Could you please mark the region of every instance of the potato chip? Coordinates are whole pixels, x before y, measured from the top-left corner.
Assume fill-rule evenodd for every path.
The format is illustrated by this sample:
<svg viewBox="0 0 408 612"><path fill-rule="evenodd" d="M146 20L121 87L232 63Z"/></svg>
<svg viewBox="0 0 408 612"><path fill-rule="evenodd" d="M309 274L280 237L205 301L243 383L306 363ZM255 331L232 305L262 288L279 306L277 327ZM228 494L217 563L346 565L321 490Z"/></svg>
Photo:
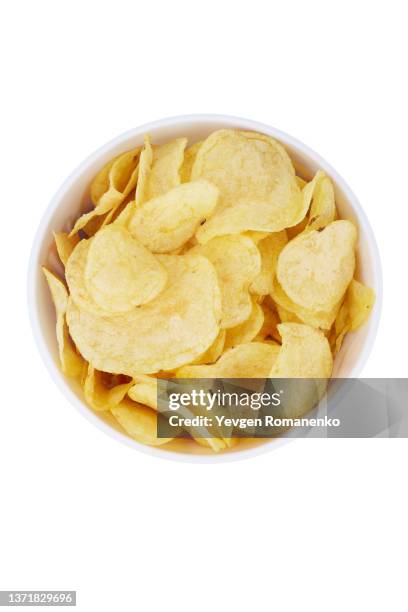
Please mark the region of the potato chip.
<svg viewBox="0 0 408 612"><path fill-rule="evenodd" d="M221 130L212 134L200 147L192 172L192 179L205 178L214 183L220 190L220 201L214 216L197 231L197 238L200 243L206 243L215 236L240 233L248 230L276 232L298 223L306 214L300 189L297 184L293 166L284 148L272 138L252 132L242 132L235 130Z"/></svg>
<svg viewBox="0 0 408 612"><path fill-rule="evenodd" d="M221 315L221 300L217 277L214 268L206 258L192 255L180 256L168 256L162 255L157 258L168 271L168 283L158 298L131 311L110 317L79 307L72 298L68 303L67 319L71 334L82 355L97 369L107 372L120 373L132 376L142 373L153 373L162 370L170 371L192 361L204 352L213 342L218 334Z"/></svg>
<svg viewBox="0 0 408 612"><path fill-rule="evenodd" d="M144 375L139 375L134 378L134 383L128 391L128 396L133 400L149 407L157 411L157 379L152 376Z"/></svg>
<svg viewBox="0 0 408 612"><path fill-rule="evenodd" d="M173 438L157 438L157 416L155 412L149 408L125 398L120 404L112 408L111 412L118 422L128 435L140 443L152 446L159 446L168 443Z"/></svg>
<svg viewBox="0 0 408 612"><path fill-rule="evenodd" d="M312 201L309 214L308 230L310 229L319 230L325 227L334 221L336 216L336 211L334 191L333 185L329 177L322 172L319 172L315 178L319 176L316 182L313 193Z"/></svg>
<svg viewBox="0 0 408 612"><path fill-rule="evenodd" d="M353 279L350 284L347 290L345 299L336 318L334 328L334 351L336 355L340 349L345 336L350 331L354 331L364 324L368 318L373 306L375 299L375 295L372 289Z"/></svg>
<svg viewBox="0 0 408 612"><path fill-rule="evenodd" d="M306 186L307 182L302 178L298 176L296 176L296 181L300 189L302 189Z"/></svg>
<svg viewBox="0 0 408 612"><path fill-rule="evenodd" d="M261 257L261 271L253 281L250 286L250 292L261 296L270 294L272 292L274 279L279 255L283 248L288 242L285 229L284 231L270 234L266 237L260 240L257 244Z"/></svg>
<svg viewBox="0 0 408 612"><path fill-rule="evenodd" d="M261 260L259 252L252 240L245 236L224 236L215 239L204 245L199 245L190 251L203 255L209 259L216 269L220 285L222 300L222 313L221 328L225 329L237 326L244 322L251 314L252 304L249 292L249 285L260 271L261 267Z"/></svg>
<svg viewBox="0 0 408 612"><path fill-rule="evenodd" d="M84 395L87 402L95 411L107 411L119 404L124 398L133 384L132 380L109 387L104 384L104 380L105 374L94 369L92 365L88 363L88 368L86 378L84 384Z"/></svg>
<svg viewBox="0 0 408 612"><path fill-rule="evenodd" d="M226 351L217 362L211 365L195 365L185 366L177 370L176 374L177 378L264 378L268 376L273 364L277 358L280 350L278 345L267 344L262 342L250 342L237 346Z"/></svg>
<svg viewBox="0 0 408 612"><path fill-rule="evenodd" d="M85 284L91 298L100 308L113 313L126 312L137 306L149 302L162 291L167 281L167 274L165 269L149 250L132 237L126 229L117 225L109 225L97 233L90 243L84 272Z"/></svg>
<svg viewBox="0 0 408 612"><path fill-rule="evenodd" d="M63 264L65 266L73 250L79 241L79 237L77 235L71 236L64 232L54 232L54 238L59 258Z"/></svg>
<svg viewBox="0 0 408 612"><path fill-rule="evenodd" d="M64 374L70 377L76 377L81 374L84 363L82 357L78 355L71 343L69 336L68 329L65 319L68 301L68 293L66 288L60 279L44 267L42 269L48 284L54 304L56 312L56 332L61 368Z"/></svg>
<svg viewBox="0 0 408 612"><path fill-rule="evenodd" d="M354 331L363 325L367 320L373 307L375 300L375 294L373 290L353 278L348 288L346 296L346 300L348 305L350 322L350 331Z"/></svg>
<svg viewBox="0 0 408 612"><path fill-rule="evenodd" d="M82 215L75 224L69 236L74 235L88 223L93 217L102 215L108 212L122 202L136 185L137 180L140 149L138 148L125 153L116 158L109 169L108 178L108 187L107 191L103 193L97 203L96 207L91 211ZM94 187L94 198L95 196L95 190L99 195L100 191L99 186L97 190Z"/></svg>
<svg viewBox="0 0 408 612"><path fill-rule="evenodd" d="M149 135L145 135L144 140L144 146L141 152L140 157L138 177L135 195L135 203L136 207L140 207L148 198L148 181L153 159L153 150L151 144Z"/></svg>
<svg viewBox="0 0 408 612"><path fill-rule="evenodd" d="M341 300L353 276L355 264L355 255L354 250L357 234L355 226L349 221L342 220L331 223L320 232L315 230L301 234L287 244L281 252L279 256L277 268L277 277L282 288L289 298L301 307L314 311L328 311Z"/></svg>
<svg viewBox="0 0 408 612"><path fill-rule="evenodd" d="M215 362L222 355L224 348L226 337L226 330L221 330L217 336L211 346L201 355L192 363L196 364L210 364Z"/></svg>
<svg viewBox="0 0 408 612"><path fill-rule="evenodd" d="M226 333L225 344L225 349L237 346L244 343L250 342L259 334L264 322L264 315L262 307L253 299L251 313L248 319L238 326L228 329Z"/></svg>
<svg viewBox="0 0 408 612"><path fill-rule="evenodd" d="M147 201L160 196L180 184L180 169L182 165L184 157L184 152L187 142L187 138L179 138L164 144L153 147L153 156L150 170L147 174L147 178L145 188L145 196L143 201Z"/></svg>
<svg viewBox="0 0 408 612"><path fill-rule="evenodd" d="M92 202L96 207L100 200L103 195L108 191L110 184L110 171L113 165L118 158L118 155L105 164L96 176L92 182L90 188L90 197Z"/></svg>
<svg viewBox="0 0 408 612"><path fill-rule="evenodd" d="M254 132L250 132L228 129L223 129L212 133L202 144L198 151L191 175L192 180L204 178L214 183L220 190L219 211L240 203L269 201L272 193L277 192L281 195L287 195L287 186L288 177L292 177L296 184L294 168L290 159L283 147L273 138Z"/></svg>
<svg viewBox="0 0 408 612"><path fill-rule="evenodd" d="M298 317L302 322L308 325L325 330L329 330L335 320L341 304L341 300L328 311L321 311L306 309L294 303L286 294L277 280L276 278L271 296L278 306Z"/></svg>
<svg viewBox="0 0 408 612"><path fill-rule="evenodd" d="M128 224L129 230L134 237L154 253L169 253L179 248L191 238L201 223L212 214L216 206L218 195L218 189L208 181L201 180L193 182L185 183L173 188L162 195L148 201L140 208L136 209Z"/></svg>
<svg viewBox="0 0 408 612"><path fill-rule="evenodd" d="M321 379L329 378L332 372L333 362L329 344L323 333L307 325L292 323L285 323L277 326L282 339L282 346L269 374L270 378L298 378Z"/></svg>
<svg viewBox="0 0 408 612"><path fill-rule="evenodd" d="M202 141L198 141L189 147L185 150L183 163L180 170L180 178L182 183L190 182L191 178L191 174L192 168L196 158L199 148L201 147Z"/></svg>

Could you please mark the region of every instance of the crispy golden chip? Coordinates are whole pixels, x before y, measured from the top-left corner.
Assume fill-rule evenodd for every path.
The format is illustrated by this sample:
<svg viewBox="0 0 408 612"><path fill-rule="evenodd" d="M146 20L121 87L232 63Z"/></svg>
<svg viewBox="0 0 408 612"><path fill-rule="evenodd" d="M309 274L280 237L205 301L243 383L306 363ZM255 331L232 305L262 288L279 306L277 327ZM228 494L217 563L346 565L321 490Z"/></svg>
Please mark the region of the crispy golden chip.
<svg viewBox="0 0 408 612"><path fill-rule="evenodd" d="M85 284L91 298L101 309L114 313L128 311L155 298L163 289L167 281L167 274L165 269L153 255L124 228L118 225L110 225L101 230L97 234L91 241L89 248L84 272Z"/></svg>
<svg viewBox="0 0 408 612"><path fill-rule="evenodd" d="M273 364L277 358L280 350L280 346L259 342L250 342L237 346L226 351L217 362L211 365L195 365L185 366L176 371L177 378L263 378L268 376Z"/></svg>
<svg viewBox="0 0 408 612"><path fill-rule="evenodd" d="M136 189L136 204L137 208L146 202L162 195L174 187L180 184L180 169L183 162L184 152L187 142L187 138L178 138L162 145L155 146L150 150L150 142L145 142L146 152L146 157L143 161L145 170L141 187Z"/></svg>
<svg viewBox="0 0 408 612"><path fill-rule="evenodd" d="M354 331L363 325L369 317L375 301L375 294L373 290L353 278L347 290L346 299L348 305L350 321L350 331Z"/></svg>
<svg viewBox="0 0 408 612"><path fill-rule="evenodd" d="M282 288L290 299L301 307L314 311L329 311L341 300L353 276L355 264L355 255L354 250L357 234L355 226L349 221L342 220L331 223L320 232L315 230L301 234L287 244L281 252L279 256L277 268L277 278Z"/></svg>
<svg viewBox="0 0 408 612"><path fill-rule="evenodd" d="M284 231L270 234L266 237L260 240L257 244L261 257L261 271L253 281L250 286L250 292L261 296L270 294L273 289L273 285L279 254L288 242L285 229Z"/></svg>
<svg viewBox="0 0 408 612"><path fill-rule="evenodd" d="M228 129L223 129L212 133L202 144L198 151L191 175L192 180L204 178L214 183L220 189L220 199L218 211L243 203L268 202L274 192L285 199L286 203L291 199L287 197L292 195L287 183L291 184L290 177L296 185L294 168L290 159L283 147L273 138L254 132L250 132Z"/></svg>
<svg viewBox="0 0 408 612"><path fill-rule="evenodd" d="M139 375L134 378L134 383L131 387L128 392L129 397L133 400L149 407L157 411L157 379L151 376L143 375Z"/></svg>
<svg viewBox="0 0 408 612"><path fill-rule="evenodd" d="M102 168L96 176L92 182L90 188L90 197L92 202L96 207L99 202L102 196L108 191L110 184L110 171L113 165L118 158L118 155L116 157L108 161Z"/></svg>
<svg viewBox="0 0 408 612"><path fill-rule="evenodd" d="M71 236L75 234L86 225L93 217L102 215L110 211L123 201L136 185L137 178L140 149L138 148L125 153L116 158L109 169L108 178L109 178L107 191L103 193L97 203L96 207L91 211L82 215L76 222L69 236ZM97 193L101 192L98 187Z"/></svg>
<svg viewBox="0 0 408 612"><path fill-rule="evenodd" d="M322 172L316 174L316 177L320 175L316 182L313 193L312 201L309 214L308 230L310 229L319 230L325 227L334 221L336 217L336 211L334 191L333 185L329 177Z"/></svg>
<svg viewBox="0 0 408 612"><path fill-rule="evenodd" d="M285 323L277 326L282 339L282 346L280 349L279 354L270 371L269 376L272 378L298 378L321 379L329 378L332 372L333 362L329 344L323 333L307 325L292 323Z"/></svg>
<svg viewBox="0 0 408 612"><path fill-rule="evenodd" d="M198 141L189 147L185 150L183 163L180 170L180 178L182 183L190 182L191 178L191 174L192 168L196 158L199 148L201 147L202 141Z"/></svg>
<svg viewBox="0 0 408 612"><path fill-rule="evenodd" d="M277 305L296 316L304 323L311 326L325 330L329 330L335 320L341 304L341 300L328 311L321 311L306 309L294 303L285 293L276 278L275 279L273 290L271 295Z"/></svg>
<svg viewBox="0 0 408 612"><path fill-rule="evenodd" d="M168 256L162 255L157 257L168 271L168 284L158 298L127 313L109 317L78 307L74 300L69 300L67 318L71 334L81 353L96 368L106 372L121 373L132 376L142 373L153 373L162 370L170 371L192 361L204 352L213 342L218 334L221 315L221 303L219 286L214 268L206 258L199 256Z"/></svg>
<svg viewBox="0 0 408 612"><path fill-rule="evenodd" d="M302 189L306 186L307 182L302 178L298 176L296 176L296 180L298 185L300 189Z"/></svg>
<svg viewBox="0 0 408 612"><path fill-rule="evenodd" d="M140 207L148 198L148 181L151 169L153 158L153 150L151 144L149 135L145 135L144 140L144 146L141 152L140 157L138 177L135 195L135 203L136 207Z"/></svg>
<svg viewBox="0 0 408 612"><path fill-rule="evenodd" d="M375 301L375 295L372 289L353 279L350 284L347 290L345 299L336 318L334 328L333 345L334 353L338 354L345 336L349 331L354 331L364 324L368 318Z"/></svg>
<svg viewBox="0 0 408 612"><path fill-rule="evenodd" d="M63 264L65 266L73 250L79 241L79 237L77 235L71 236L64 232L54 232L54 238L59 258Z"/></svg>
<svg viewBox="0 0 408 612"><path fill-rule="evenodd" d="M86 240L84 239L79 242L71 254L66 264L65 272L65 276L69 291L70 296L81 309L89 310L92 312L97 312L101 315L111 315L110 311L100 308L93 300L89 294L85 282L85 270L89 249L93 238Z"/></svg>
<svg viewBox="0 0 408 612"><path fill-rule="evenodd" d="M194 234L196 230L203 221L211 215L215 208L218 196L218 189L208 181L200 180L193 182L185 183L173 188L162 195L148 201L140 208L136 209L128 224L129 230L133 236L154 253L169 253L185 244Z"/></svg>
<svg viewBox="0 0 408 612"><path fill-rule="evenodd" d="M154 411L129 399L125 398L120 404L112 408L111 412L118 422L128 435L140 443L152 446L159 446L168 443L173 438L157 438L157 416Z"/></svg>
<svg viewBox="0 0 408 612"><path fill-rule="evenodd" d="M63 373L70 377L76 377L81 374L84 363L83 359L75 350L70 341L67 325L65 320L65 316L67 308L68 298L68 293L66 288L60 279L44 267L42 269L48 284L54 304L56 312L56 333L61 366Z"/></svg>
<svg viewBox="0 0 408 612"><path fill-rule="evenodd" d="M133 381L117 384L111 387L107 387L104 383L104 373L96 370L89 363L86 378L84 384L84 395L87 402L95 411L107 411L119 404L124 398L133 384Z"/></svg>
<svg viewBox="0 0 408 612"><path fill-rule="evenodd" d="M235 130L221 130L210 135L200 148L192 172L192 179L206 178L218 186L220 190L220 200L214 216L197 231L197 238L200 243L204 243L216 236L240 233L248 230L276 232L296 224L305 216L306 212L301 192L297 184L293 166L286 152L280 144L270 137L252 132L243 132Z"/></svg>
<svg viewBox="0 0 408 612"><path fill-rule="evenodd" d="M224 349L226 349L237 346L241 344L251 342L259 333L264 323L264 313L260 304L253 300L251 313L248 319L241 324L227 330Z"/></svg>
<svg viewBox="0 0 408 612"><path fill-rule="evenodd" d="M252 305L248 287L261 269L261 260L259 252L253 241L245 236L224 236L215 239L206 244L195 247L191 252L198 253L208 258L215 267L220 285L222 300L222 313L221 328L225 329L237 326L244 322L251 314Z"/></svg>
<svg viewBox="0 0 408 612"><path fill-rule="evenodd" d="M224 348L226 336L226 330L221 330L217 336L211 346L200 356L192 363L196 364L210 364L215 362L222 355Z"/></svg>

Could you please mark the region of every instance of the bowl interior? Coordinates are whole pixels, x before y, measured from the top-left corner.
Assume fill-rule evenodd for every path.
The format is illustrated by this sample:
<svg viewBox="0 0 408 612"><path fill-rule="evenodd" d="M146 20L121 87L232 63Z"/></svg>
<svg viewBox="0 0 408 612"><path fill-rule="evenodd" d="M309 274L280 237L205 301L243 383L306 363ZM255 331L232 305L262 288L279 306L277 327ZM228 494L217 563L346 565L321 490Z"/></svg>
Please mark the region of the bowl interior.
<svg viewBox="0 0 408 612"><path fill-rule="evenodd" d="M55 334L55 317L54 308L40 266L45 265L57 273L63 273L53 242L53 231L66 231L71 229L77 217L90 208L89 187L94 176L110 158L143 143L143 134L150 133L153 143L160 143L179 136L186 136L191 144L204 138L213 131L225 127L231 127L261 131L280 140L290 155L300 176L309 180L318 169L323 169L332 179L335 185L336 201L340 217L354 221L359 229L357 278L374 289L377 295L377 301L368 323L356 332L347 335L340 352L335 361L334 377L356 377L367 357L377 328L381 299L381 274L375 241L365 215L355 197L342 179L323 159L293 138L270 127L247 120L220 116L193 116L170 119L147 125L127 133L107 144L81 164L66 181L52 201L40 225L33 248L29 276L29 290L30 312L35 335L43 357L56 382L85 416L104 429L134 447L146 451L145 447L127 437L113 418L102 413L95 413L84 403L81 388L77 382L66 378L61 374L58 364L58 352ZM258 442L244 441L238 448L218 456L195 444L186 445L186 441L171 443L150 452L170 455L191 453L217 460L226 454L245 455L255 446L277 444L278 440Z"/></svg>

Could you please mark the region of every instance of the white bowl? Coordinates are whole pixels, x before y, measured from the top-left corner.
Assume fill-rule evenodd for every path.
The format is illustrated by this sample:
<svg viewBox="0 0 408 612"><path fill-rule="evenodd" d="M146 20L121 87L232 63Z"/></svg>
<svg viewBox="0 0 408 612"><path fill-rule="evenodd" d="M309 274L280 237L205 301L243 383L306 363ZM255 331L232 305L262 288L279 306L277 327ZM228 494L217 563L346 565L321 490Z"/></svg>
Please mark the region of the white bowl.
<svg viewBox="0 0 408 612"><path fill-rule="evenodd" d="M368 322L362 328L347 336L335 363L334 376L347 378L358 377L371 351L379 323L382 298L382 282L381 265L375 238L365 213L355 196L345 182L333 168L316 153L291 136L269 126L251 120L221 115L189 115L164 119L138 127L119 136L95 152L75 169L52 199L41 221L34 240L29 267L28 290L29 311L34 334L40 353L54 380L65 395L79 410L89 420L114 438L138 450L164 458L203 462L216 462L246 458L275 448L287 440L278 438L269 441L245 442L236 449L216 455L192 442L191 453L182 452L177 442L157 448L144 446L125 435L113 419L103 414L94 412L85 404L81 388L77 382L64 377L58 365L58 353L55 332L55 315L47 285L40 268L44 264L56 271L62 272L53 243L53 231L69 230L78 216L89 204L89 186L92 179L101 167L111 158L142 143L144 134L149 133L156 144L180 136L187 136L190 144L203 138L213 131L222 128L237 128L261 132L271 136L283 143L301 176L309 180L318 169L324 170L334 182L338 209L341 218L354 220L359 229L358 260L358 276L361 281L373 288L376 294L376 302Z"/></svg>

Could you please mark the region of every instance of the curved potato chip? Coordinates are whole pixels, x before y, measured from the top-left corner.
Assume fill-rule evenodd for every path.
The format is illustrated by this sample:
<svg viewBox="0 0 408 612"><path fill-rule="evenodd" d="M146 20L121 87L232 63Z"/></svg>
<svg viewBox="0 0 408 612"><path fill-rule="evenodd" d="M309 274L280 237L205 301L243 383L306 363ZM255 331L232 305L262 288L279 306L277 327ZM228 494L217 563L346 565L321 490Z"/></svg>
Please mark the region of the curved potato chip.
<svg viewBox="0 0 408 612"><path fill-rule="evenodd" d="M55 308L56 312L56 332L61 368L64 374L70 377L76 377L81 374L84 363L83 359L75 350L71 343L65 318L68 301L68 293L66 288L60 279L44 267L42 269L48 284Z"/></svg>
<svg viewBox="0 0 408 612"><path fill-rule="evenodd" d="M85 399L89 406L96 411L105 411L109 410L120 403L124 398L133 384L133 381L117 384L111 387L104 386L104 373L96 370L89 363L86 378L84 384L84 393Z"/></svg>
<svg viewBox="0 0 408 612"><path fill-rule="evenodd" d="M341 300L328 311L317 311L304 308L294 303L286 294L277 280L275 279L273 290L271 294L272 297L278 306L299 318L303 323L312 326L310 327L320 328L324 330L329 330L335 320L341 304Z"/></svg>
<svg viewBox="0 0 408 612"><path fill-rule="evenodd" d="M168 253L180 247L192 237L199 226L214 211L218 196L218 189L208 181L200 180L193 182L185 183L171 189L162 195L146 202L143 206L136 210L128 223L129 230L133 236L154 253Z"/></svg>
<svg viewBox="0 0 408 612"><path fill-rule="evenodd" d="M339 352L346 334L350 331L354 331L364 324L368 318L375 301L375 295L372 289L353 279L350 284L347 290L345 299L336 318L334 328L334 335L333 342L335 355Z"/></svg>
<svg viewBox="0 0 408 612"><path fill-rule="evenodd" d="M192 168L196 158L199 148L201 147L202 141L198 141L189 147L185 150L183 163L180 169L180 177L182 184L191 180L191 174Z"/></svg>
<svg viewBox="0 0 408 612"><path fill-rule="evenodd" d="M150 170L147 175L144 201L148 201L161 195L180 184L180 169L182 165L184 157L184 152L187 142L187 138L178 138L162 145L153 146L153 156Z"/></svg>
<svg viewBox="0 0 408 612"><path fill-rule="evenodd" d="M97 233L90 243L85 269L85 285L93 301L101 308L110 312L126 312L137 306L147 303L157 296L163 289L167 281L167 274L165 269L152 254L143 245L136 241L126 229L118 225L109 225Z"/></svg>
<svg viewBox="0 0 408 612"><path fill-rule="evenodd" d="M277 278L284 291L291 300L303 308L318 311L328 311L341 300L353 276L355 264L355 255L354 250L357 234L355 226L349 221L343 220L333 222L320 231L313 230L298 236L287 244L281 252L279 256L277 268Z"/></svg>
<svg viewBox="0 0 408 612"><path fill-rule="evenodd" d="M177 370L176 374L177 378L264 378L268 376L273 364L277 358L280 350L280 346L258 342L250 342L237 346L226 351L217 362L211 365L195 365L185 366Z"/></svg>
<svg viewBox="0 0 408 612"><path fill-rule="evenodd" d="M228 329L226 333L225 344L225 349L237 346L241 344L251 342L259 333L264 323L264 315L262 307L255 301L253 301L251 314L247 320L235 327Z"/></svg>
<svg viewBox="0 0 408 612"><path fill-rule="evenodd" d="M147 195L148 187L148 180L151 169L153 158L153 150L151 144L149 135L145 135L144 140L144 146L141 152L140 156L138 177L135 194L135 204L137 208L145 202L148 197Z"/></svg>
<svg viewBox="0 0 408 612"><path fill-rule="evenodd" d="M251 314L252 304L249 292L249 285L260 271L261 267L261 260L259 252L253 241L245 236L225 236L216 238L204 245L198 245L189 252L198 253L208 258L215 267L220 285L222 300L222 312L221 329L234 327L244 322Z"/></svg>
<svg viewBox="0 0 408 612"><path fill-rule="evenodd" d="M261 271L253 281L250 286L250 292L261 296L270 294L272 292L274 279L279 255L282 250L288 241L286 231L284 230L280 232L270 234L265 238L260 240L257 244L261 257Z"/></svg>
<svg viewBox="0 0 408 612"><path fill-rule="evenodd" d="M69 291L70 296L80 308L108 316L113 314L107 310L100 308L93 300L89 294L85 282L85 270L89 249L93 238L81 240L74 249L69 258L66 264L65 272L65 276Z"/></svg>
<svg viewBox="0 0 408 612"><path fill-rule="evenodd" d="M54 238L57 250L58 255L60 259L64 266L65 266L73 250L79 241L79 235L70 236L64 232L60 232L58 233L54 232Z"/></svg>
<svg viewBox="0 0 408 612"><path fill-rule="evenodd" d="M306 325L294 323L285 323L277 326L282 339L282 347L280 348L278 356L271 369L269 375L272 378L296 378L325 379L330 377L332 372L333 362L332 356L327 338L318 330Z"/></svg>
<svg viewBox="0 0 408 612"><path fill-rule="evenodd" d="M316 174L316 176L320 175L316 182L313 193L312 201L309 214L309 221L307 227L309 229L319 230L325 227L334 221L336 216L336 211L334 189L332 182L329 177L322 172Z"/></svg>
<svg viewBox="0 0 408 612"><path fill-rule="evenodd" d="M298 176L296 176L296 180L298 185L300 189L303 189L307 183L304 179Z"/></svg>
<svg viewBox="0 0 408 612"><path fill-rule="evenodd" d="M367 320L375 302L375 294L373 290L353 278L347 290L346 299L349 311L350 325L350 331L354 331L363 325Z"/></svg>
<svg viewBox="0 0 408 612"><path fill-rule="evenodd" d="M215 362L222 355L224 348L226 336L226 330L221 330L217 336L211 346L200 356L195 360L194 360L193 364L210 364Z"/></svg>
<svg viewBox="0 0 408 612"><path fill-rule="evenodd" d="M267 136L253 132L244 132L236 130L222 130L212 133L199 149L192 171L192 179L205 178L214 183L220 190L220 200L213 217L198 230L197 238L200 243L206 243L215 236L240 233L248 230L276 232L296 224L305 216L306 212L300 190L296 181L294 169L290 159L283 147L273 139Z"/></svg>
<svg viewBox="0 0 408 612"><path fill-rule="evenodd" d="M68 325L72 336L81 353L96 368L106 372L126 374L132 376L142 373L153 373L162 370L170 371L192 361L204 352L213 342L218 334L221 315L221 303L219 286L214 268L206 258L199 256L157 256L168 272L168 284L158 298L131 311L120 315L106 316L78 307L73 299L69 300L67 314Z"/></svg>
<svg viewBox="0 0 408 612"><path fill-rule="evenodd" d="M293 165L288 155L282 145L272 138L259 133L229 129L222 129L212 133L202 144L198 151L191 175L192 180L204 178L214 183L220 191L219 211L238 204L270 201L271 195L275 192L288 201L287 194L291 195L287 188L293 182L297 187Z"/></svg>
<svg viewBox="0 0 408 612"><path fill-rule="evenodd" d="M159 446L168 443L173 438L157 438L157 414L149 408L125 398L120 404L112 408L111 412L118 422L128 435L140 443L152 446Z"/></svg>
<svg viewBox="0 0 408 612"><path fill-rule="evenodd" d="M88 223L93 217L102 215L108 212L122 202L136 185L137 179L140 148L122 154L115 159L109 169L108 178L108 188L106 192L102 194L97 203L96 207L91 211L82 215L76 222L70 233L70 236L74 235Z"/></svg>
<svg viewBox="0 0 408 612"><path fill-rule="evenodd" d="M133 387L132 385L128 391L128 396L133 400L149 407L157 411L157 379L151 376L143 375L135 376Z"/></svg>
<svg viewBox="0 0 408 612"><path fill-rule="evenodd" d="M96 206L104 193L108 191L109 187L109 177L110 171L118 156L108 161L102 168L93 180L90 187L90 196L92 203Z"/></svg>

